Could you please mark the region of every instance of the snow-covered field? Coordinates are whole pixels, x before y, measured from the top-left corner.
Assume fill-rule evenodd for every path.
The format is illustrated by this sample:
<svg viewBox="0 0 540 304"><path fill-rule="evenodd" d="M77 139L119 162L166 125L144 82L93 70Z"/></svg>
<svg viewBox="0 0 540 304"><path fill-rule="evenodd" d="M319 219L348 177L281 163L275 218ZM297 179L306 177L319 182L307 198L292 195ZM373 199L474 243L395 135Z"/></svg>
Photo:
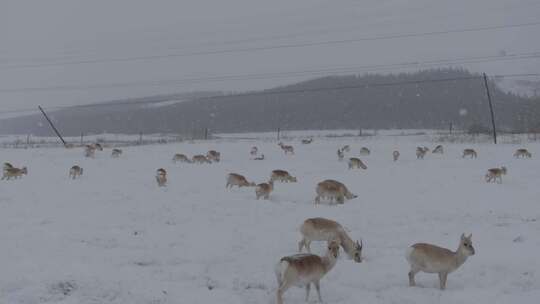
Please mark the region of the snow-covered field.
<svg viewBox="0 0 540 304"><path fill-rule="evenodd" d="M81 149L55 149L0 150L0 161L28 167L29 174L18 181L0 181L0 303L177 303L204 304L274 303L276 284L273 268L282 256L295 253L300 236L297 228L306 218L319 216L338 220L354 239L363 238L365 261L359 264L349 260L343 252L336 266L321 282L323 301L332 303L536 303L540 297L540 170L540 144L527 144L533 159L514 159L511 154L519 146L482 144L471 145L445 144L445 155L428 154L424 160L417 160L414 152L417 145L435 146L414 136L356 138L316 138L311 145L302 145L295 139L296 156L285 156L273 141L225 140L127 148L119 159L110 158L110 150L98 153L96 159L85 159ZM447 290L439 291L437 275L420 273L417 277L418 288L408 287L408 265L404 256L407 247L416 242L429 242L455 250L462 232L472 233L476 254L448 278ZM277 184L269 201L255 200L254 188L225 190L226 173L237 172L256 182L266 181L272 169L285 169L298 178L298 183ZM342 205L313 205L315 184L327 178L341 180L359 197ZM173 153L205 153L210 149L220 150L222 157L221 163L208 165L172 164ZM346 162L337 162L336 149L350 143L352 150L347 156L358 156L360 147L369 147L373 154L361 157L368 166L367 170L347 170ZM509 169L502 184L488 184L482 179L487 169L502 165ZM166 168L169 175L168 188L158 188L153 175L158 167ZM285 303L304 303L304 290L293 287L285 295ZM68 180L68 168L75 164L84 167L84 176L79 180ZM263 161L250 161L249 148L256 144L267 158ZM473 146L478 152L478 160L461 159L461 150ZM325 244L315 243L311 246L316 253L323 253ZM393 149L401 150L401 160L392 163ZM311 302L317 298L313 291Z"/></svg>

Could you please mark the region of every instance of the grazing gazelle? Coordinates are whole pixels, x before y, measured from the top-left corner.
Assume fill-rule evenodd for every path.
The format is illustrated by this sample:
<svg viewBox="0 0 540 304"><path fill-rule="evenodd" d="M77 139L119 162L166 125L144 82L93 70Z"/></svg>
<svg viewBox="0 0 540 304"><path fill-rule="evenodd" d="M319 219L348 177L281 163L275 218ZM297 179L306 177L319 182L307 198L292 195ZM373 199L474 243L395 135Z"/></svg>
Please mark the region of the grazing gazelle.
<svg viewBox="0 0 540 304"><path fill-rule="evenodd" d="M335 266L339 253L339 245L337 241L329 239L328 243L326 255L322 257L314 254L299 254L283 257L276 266L275 270L278 286L276 297L277 297L277 304L283 304L283 295L291 286L305 286L306 290L306 301L308 301L311 284L314 283L318 296L319 302L322 302L320 291L320 280L326 274Z"/></svg>
<svg viewBox="0 0 540 304"><path fill-rule="evenodd" d="M358 169L362 168L363 169L367 169L367 166L358 158L353 158L355 157L351 158L350 157L348 164L348 168L351 169L357 168Z"/></svg>
<svg viewBox="0 0 540 304"><path fill-rule="evenodd" d="M207 163L211 163L211 162L206 156L202 155L194 155L192 158L192 162L195 163L202 164Z"/></svg>
<svg viewBox="0 0 540 304"><path fill-rule="evenodd" d="M3 177L0 179L4 180L4 179L8 180L12 178L16 178L15 179L23 177L21 176L23 175L27 175L28 173L28 171L26 167L20 168L13 167L3 168Z"/></svg>
<svg viewBox="0 0 540 304"><path fill-rule="evenodd" d="M114 158L116 158L120 157L120 155L124 152L120 149L115 148L115 149L112 150L112 154L110 155Z"/></svg>
<svg viewBox="0 0 540 304"><path fill-rule="evenodd" d="M308 138L310 139L302 139L302 144L311 144L313 142L313 138Z"/></svg>
<svg viewBox="0 0 540 304"><path fill-rule="evenodd" d="M462 158L465 158L466 156L470 156L470 158L477 158L477 152L473 149L464 149L463 152Z"/></svg>
<svg viewBox="0 0 540 304"><path fill-rule="evenodd" d="M156 176L156 180L158 184L159 188L160 187L166 186L167 180L167 173L165 169L161 168L157 170Z"/></svg>
<svg viewBox="0 0 540 304"><path fill-rule="evenodd" d="M82 176L83 172L83 168L77 165L75 165L71 167L69 171L69 177L73 179L77 179L75 178Z"/></svg>
<svg viewBox="0 0 540 304"><path fill-rule="evenodd" d="M360 150L360 155L368 155L370 154L370 150L366 147L362 147Z"/></svg>
<svg viewBox="0 0 540 304"><path fill-rule="evenodd" d="M344 145L346 146L343 146L340 150L343 152L350 152L350 146L348 145Z"/></svg>
<svg viewBox="0 0 540 304"><path fill-rule="evenodd" d="M337 152L338 160L341 161L344 159L344 153L342 149L338 149Z"/></svg>
<svg viewBox="0 0 540 304"><path fill-rule="evenodd" d="M273 191L274 185L273 180L268 181L270 182L257 184L255 190L257 200L258 199L261 197L262 197L265 199L269 199L269 196L272 191Z"/></svg>
<svg viewBox="0 0 540 304"><path fill-rule="evenodd" d="M393 154L393 160L394 162L398 160L400 155L400 152L396 150L394 150L392 156Z"/></svg>
<svg viewBox="0 0 540 304"><path fill-rule="evenodd" d="M416 151L416 155L417 159L423 159L426 154L429 150L425 147L417 147Z"/></svg>
<svg viewBox="0 0 540 304"><path fill-rule="evenodd" d="M207 152L206 158L212 162L220 162L220 152L218 152L214 150L211 150Z"/></svg>
<svg viewBox="0 0 540 304"><path fill-rule="evenodd" d="M289 145L286 145L281 142L279 143L278 144L284 152L286 154L294 154L294 150L293 146Z"/></svg>
<svg viewBox="0 0 540 304"><path fill-rule="evenodd" d="M363 247L362 242L354 241L350 238L343 227L338 222L324 218L314 218L306 219L299 229L302 235L302 240L298 243L299 252L302 252L304 246L309 253L311 252L310 245L312 241L325 241L330 239L339 240L340 244L349 257L358 263L362 262L362 249Z"/></svg>
<svg viewBox="0 0 540 304"><path fill-rule="evenodd" d="M174 155L172 160L174 163L179 162L191 163L190 162L192 161L184 154L178 154L178 153Z"/></svg>
<svg viewBox="0 0 540 304"><path fill-rule="evenodd" d="M293 176L290 175L287 171L283 170L273 170L271 174L270 180L273 181L277 181L289 183L287 182L297 182L297 178Z"/></svg>
<svg viewBox="0 0 540 304"><path fill-rule="evenodd" d="M265 158L264 154L261 154L261 155L254 158L252 159L255 160L264 160Z"/></svg>
<svg viewBox="0 0 540 304"><path fill-rule="evenodd" d="M437 154L442 154L444 153L443 148L443 146L442 145L438 145L435 147L436 148L432 150L432 153Z"/></svg>
<svg viewBox="0 0 540 304"><path fill-rule="evenodd" d="M334 200L338 203L343 205L345 198L349 200L357 197L357 195L351 193L344 184L334 180L326 180L317 184L316 191L317 195L315 199L315 204L319 204L321 199L328 198L332 203Z"/></svg>
<svg viewBox="0 0 540 304"><path fill-rule="evenodd" d="M408 248L406 254L406 258L410 265L410 271L408 274L410 286L415 286L415 275L420 271L428 273L439 273L440 289L444 290L446 287L446 283L448 274L454 271L462 265L466 261L468 257L475 254L475 250L472 243L472 234L467 237L462 233L458 249L455 252L450 250L433 245L424 243L417 243Z"/></svg>
<svg viewBox="0 0 540 304"><path fill-rule="evenodd" d="M507 170L506 167L502 166L501 168L494 168L488 169L488 171L485 176L485 177L486 182L491 182L491 181L499 183L502 183L502 175L506 175L507 174Z"/></svg>
<svg viewBox="0 0 540 304"><path fill-rule="evenodd" d="M91 158L95 157L95 153L96 149L94 145L86 145L84 149L85 149L85 157L91 157Z"/></svg>
<svg viewBox="0 0 540 304"><path fill-rule="evenodd" d="M234 186L241 187L245 187L256 186L256 184L252 182L248 182L246 178L243 176L239 174L234 173L230 173L229 175L228 173L227 179L226 188L231 188Z"/></svg>
<svg viewBox="0 0 540 304"><path fill-rule="evenodd" d="M531 158L532 156L532 155L527 149L523 148L519 149L517 149L514 154L514 157L519 158Z"/></svg>

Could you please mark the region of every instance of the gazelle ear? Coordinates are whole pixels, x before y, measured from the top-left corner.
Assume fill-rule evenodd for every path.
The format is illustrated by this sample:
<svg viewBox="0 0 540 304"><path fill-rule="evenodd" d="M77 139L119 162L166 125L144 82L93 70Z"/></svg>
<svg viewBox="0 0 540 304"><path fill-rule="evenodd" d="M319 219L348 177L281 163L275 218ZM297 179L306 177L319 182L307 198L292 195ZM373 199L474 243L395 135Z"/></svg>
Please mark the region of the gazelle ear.
<svg viewBox="0 0 540 304"><path fill-rule="evenodd" d="M466 238L470 240L472 237L472 233L470 234L468 234L470 235Z"/></svg>
<svg viewBox="0 0 540 304"><path fill-rule="evenodd" d="M466 234L462 233L461 238L461 240L464 240L465 239L465 235Z"/></svg>

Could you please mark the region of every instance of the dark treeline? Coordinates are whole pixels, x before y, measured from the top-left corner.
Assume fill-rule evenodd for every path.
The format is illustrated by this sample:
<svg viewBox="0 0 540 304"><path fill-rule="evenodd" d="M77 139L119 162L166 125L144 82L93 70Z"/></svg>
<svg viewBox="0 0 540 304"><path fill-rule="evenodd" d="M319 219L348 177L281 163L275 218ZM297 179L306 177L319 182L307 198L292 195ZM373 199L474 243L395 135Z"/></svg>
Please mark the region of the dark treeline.
<svg viewBox="0 0 540 304"><path fill-rule="evenodd" d="M456 128L467 129L472 126L490 128L489 111L485 88L481 76L461 69L436 69L417 72L388 75L371 74L359 76L329 76L242 96L224 95L218 98L206 98L210 93L152 97L131 100L137 102L158 102L178 99L185 100L175 104L157 107L144 104L71 108L51 113L59 129L66 135L74 136L82 133L168 133L191 134L207 128L213 132L233 132L266 131L280 129L332 129L341 128L360 129L417 128L446 129L451 122ZM540 128L540 100L503 92L492 81L490 85L498 127L504 130L521 132ZM38 115L0 120L0 132L4 134L19 134L52 135L48 124ZM434 82L430 80L465 77L480 76L474 79ZM415 84L371 85L420 81L424 82ZM337 87L357 87L345 89L324 89Z"/></svg>

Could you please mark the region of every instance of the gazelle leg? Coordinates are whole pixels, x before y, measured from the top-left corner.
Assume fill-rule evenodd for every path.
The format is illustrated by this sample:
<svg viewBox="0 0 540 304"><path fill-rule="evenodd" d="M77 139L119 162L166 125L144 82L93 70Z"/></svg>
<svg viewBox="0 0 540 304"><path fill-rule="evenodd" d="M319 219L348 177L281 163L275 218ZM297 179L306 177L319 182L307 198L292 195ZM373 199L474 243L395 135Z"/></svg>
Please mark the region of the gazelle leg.
<svg viewBox="0 0 540 304"><path fill-rule="evenodd" d="M278 287L276 296L277 298L277 304L283 304L283 295L287 289L288 290L291 286L291 284L285 279L286 280L282 281L280 286Z"/></svg>
<svg viewBox="0 0 540 304"><path fill-rule="evenodd" d="M439 273L440 286L441 291L442 290L446 289L446 285L447 277L448 273L444 272L440 272L442 273Z"/></svg>
<svg viewBox="0 0 540 304"><path fill-rule="evenodd" d="M306 292L305 301L308 302L309 298L310 289L311 283L307 283L305 288L306 290Z"/></svg>
<svg viewBox="0 0 540 304"><path fill-rule="evenodd" d="M418 272L419 271L415 269L411 269L408 274L409 280L409 285L412 286L416 286L415 280L415 276Z"/></svg>
<svg viewBox="0 0 540 304"><path fill-rule="evenodd" d="M322 304L322 299L320 291L320 284L318 280L314 282L315 287L317 292L319 302L321 302Z"/></svg>
<svg viewBox="0 0 540 304"><path fill-rule="evenodd" d="M307 240L305 240L305 247L308 253L311 253L311 249L310 247L311 241Z"/></svg>
<svg viewBox="0 0 540 304"><path fill-rule="evenodd" d="M305 239L303 238L298 244L298 251L301 252L302 252L302 250L305 244Z"/></svg>

